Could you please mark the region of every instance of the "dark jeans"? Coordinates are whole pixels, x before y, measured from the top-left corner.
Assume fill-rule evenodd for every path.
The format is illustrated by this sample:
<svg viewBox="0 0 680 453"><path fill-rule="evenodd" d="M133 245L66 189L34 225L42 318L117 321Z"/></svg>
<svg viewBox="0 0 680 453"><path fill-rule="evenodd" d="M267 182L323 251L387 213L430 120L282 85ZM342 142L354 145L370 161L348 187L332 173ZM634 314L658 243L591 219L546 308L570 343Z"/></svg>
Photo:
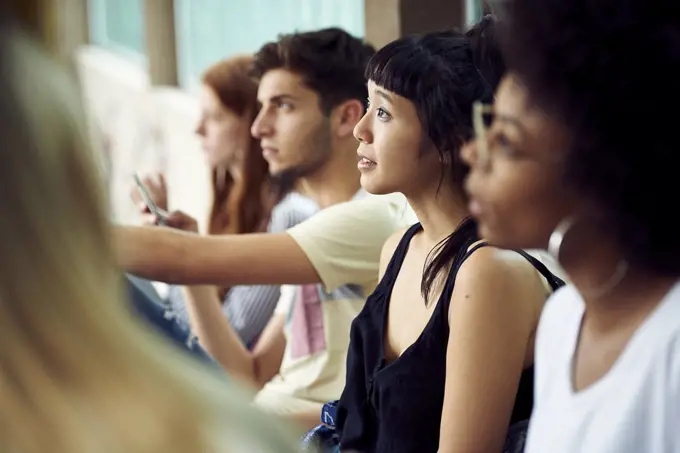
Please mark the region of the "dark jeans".
<svg viewBox="0 0 680 453"><path fill-rule="evenodd" d="M134 277L126 276L126 282L132 306L136 313L142 317L149 325L181 349L204 362L216 365L216 362L201 347L186 326L176 320L171 311L167 310L155 293L150 291L146 288Z"/></svg>
<svg viewBox="0 0 680 453"><path fill-rule="evenodd" d="M303 452L336 453L340 453L340 441L339 436L335 429L335 420L337 412L337 406L338 402L334 401L324 405L321 415L321 420L322 424L306 434L302 439L302 446ZM516 423L509 428L504 447L503 453L523 453L526 441L529 421L527 420Z"/></svg>

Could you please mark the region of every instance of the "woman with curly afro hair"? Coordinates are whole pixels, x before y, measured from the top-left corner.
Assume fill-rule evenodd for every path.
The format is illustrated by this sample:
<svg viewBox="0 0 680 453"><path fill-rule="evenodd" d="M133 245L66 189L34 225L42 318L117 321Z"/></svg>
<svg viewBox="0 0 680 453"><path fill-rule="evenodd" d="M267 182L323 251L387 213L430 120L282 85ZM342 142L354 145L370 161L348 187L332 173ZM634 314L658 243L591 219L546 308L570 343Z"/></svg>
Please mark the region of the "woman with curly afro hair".
<svg viewBox="0 0 680 453"><path fill-rule="evenodd" d="M680 237L670 209L678 203L679 140L676 115L664 112L680 105L680 10L669 0L515 0L501 13L508 26L505 50L509 72L499 88L494 106L477 104L475 115L477 140L466 147L463 158L473 167L467 182L471 210L479 222L480 236L503 248L545 248L557 258L573 283L553 295L543 312L536 338L535 404L526 447L526 453L596 452L601 453L680 452Z"/></svg>

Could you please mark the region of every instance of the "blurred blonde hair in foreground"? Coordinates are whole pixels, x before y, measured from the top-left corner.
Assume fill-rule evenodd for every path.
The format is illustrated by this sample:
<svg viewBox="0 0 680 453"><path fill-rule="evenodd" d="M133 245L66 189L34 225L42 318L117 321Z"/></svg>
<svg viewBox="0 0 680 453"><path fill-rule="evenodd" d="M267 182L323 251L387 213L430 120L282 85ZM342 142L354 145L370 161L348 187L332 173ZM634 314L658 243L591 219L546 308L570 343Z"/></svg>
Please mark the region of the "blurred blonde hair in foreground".
<svg viewBox="0 0 680 453"><path fill-rule="evenodd" d="M146 329L129 314L125 303L121 277L114 266L106 201L86 128L79 93L64 71L9 21L0 16L0 135L4 143L0 157L0 446L1 452L44 453L231 452L291 452L297 443L275 424L252 410L241 392Z"/></svg>

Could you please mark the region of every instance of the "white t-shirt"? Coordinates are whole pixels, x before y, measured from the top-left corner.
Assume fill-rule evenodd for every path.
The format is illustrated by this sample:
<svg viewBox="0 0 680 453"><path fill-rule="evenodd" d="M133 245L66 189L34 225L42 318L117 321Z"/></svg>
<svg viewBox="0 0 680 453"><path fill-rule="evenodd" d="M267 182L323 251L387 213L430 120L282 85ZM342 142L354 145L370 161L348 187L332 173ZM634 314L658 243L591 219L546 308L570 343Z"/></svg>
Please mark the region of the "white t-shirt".
<svg viewBox="0 0 680 453"><path fill-rule="evenodd" d="M572 285L559 290L547 303L538 328L536 348L535 403L525 453L680 453L680 283L675 285L638 329L608 373L589 387L577 393L573 392L571 367L584 310L584 301Z"/></svg>

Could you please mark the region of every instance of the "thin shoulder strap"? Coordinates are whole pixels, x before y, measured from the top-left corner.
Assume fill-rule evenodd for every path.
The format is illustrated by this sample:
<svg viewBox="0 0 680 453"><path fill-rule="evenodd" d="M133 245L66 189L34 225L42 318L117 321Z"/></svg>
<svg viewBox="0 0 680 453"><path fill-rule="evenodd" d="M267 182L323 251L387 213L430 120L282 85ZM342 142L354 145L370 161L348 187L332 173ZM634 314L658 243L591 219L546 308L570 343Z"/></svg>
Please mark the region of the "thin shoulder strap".
<svg viewBox="0 0 680 453"><path fill-rule="evenodd" d="M553 291L555 291L566 284L562 279L561 279L553 274L543 263L523 250L514 250L530 262L543 277L547 280ZM472 247L461 260L457 267L459 267L473 252L482 247L490 245L485 242L481 242Z"/></svg>
<svg viewBox="0 0 680 453"><path fill-rule="evenodd" d="M460 261L460 262L457 267L460 267L465 260L474 253L477 249L490 245L486 242L478 242L478 243L473 246L473 247L469 248L467 252Z"/></svg>
<svg viewBox="0 0 680 453"><path fill-rule="evenodd" d="M444 286L441 297L443 297L440 304L444 310L448 313L448 308L455 284L455 280L458 272L463 263L476 251L481 248L490 245L486 242L479 242L471 244L469 241L465 246L467 250L465 254L459 256L459 258L455 258Z"/></svg>
<svg viewBox="0 0 680 453"><path fill-rule="evenodd" d="M554 292L561 287L565 285L565 282L561 279L553 274L544 264L534 257L523 250L515 250L531 263L541 274L548 282Z"/></svg>
<svg viewBox="0 0 680 453"><path fill-rule="evenodd" d="M415 235L422 228L420 223L416 223L409 228L404 234L395 250L385 271L385 277L392 279L398 274L407 252L409 248L410 242Z"/></svg>
<svg viewBox="0 0 680 453"><path fill-rule="evenodd" d="M468 249L468 251L459 259L455 260L446 282L444 290L442 294L446 299L443 300L450 300L452 294L456 276L463 263L476 251L481 248L490 245L486 242L478 242ZM533 256L522 250L514 250L530 262L547 281L553 291L553 292L565 285L565 282L555 275L541 262Z"/></svg>
<svg viewBox="0 0 680 453"><path fill-rule="evenodd" d="M463 263L476 251L481 248L490 245L486 242L482 241L483 242L479 242L471 244L470 243L466 244L467 249L466 253L459 258L454 260L454 262L452 265L452 269L450 273L449 278L453 281Z"/></svg>

